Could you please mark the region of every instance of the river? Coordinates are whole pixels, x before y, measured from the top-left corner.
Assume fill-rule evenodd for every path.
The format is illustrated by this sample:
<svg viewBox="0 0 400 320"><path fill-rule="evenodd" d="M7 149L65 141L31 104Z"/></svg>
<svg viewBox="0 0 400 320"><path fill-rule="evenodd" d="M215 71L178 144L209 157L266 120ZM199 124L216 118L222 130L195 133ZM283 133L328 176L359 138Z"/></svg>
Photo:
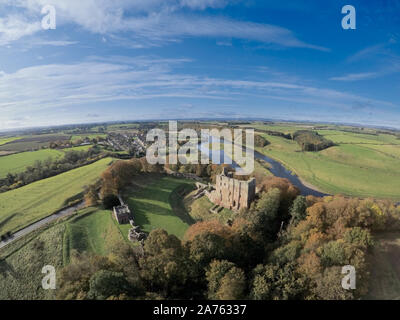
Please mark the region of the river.
<svg viewBox="0 0 400 320"><path fill-rule="evenodd" d="M270 170L272 174L278 177L287 179L295 186L299 189L302 195L306 196L311 195L319 197L323 197L329 195L329 194L318 191L303 184L298 176L294 174L289 170L284 167L281 163L257 151L253 150L255 159L259 159L268 162L270 165ZM213 155L220 158L220 163L225 163L229 164L234 168L239 168L239 165L236 163L229 157L225 154L224 150L216 150L216 151L209 149L209 143L205 144L199 144L199 150L203 153L207 155L211 160ZM221 140L218 138L213 136L210 140L218 143L219 144ZM217 152L217 154L214 153Z"/></svg>

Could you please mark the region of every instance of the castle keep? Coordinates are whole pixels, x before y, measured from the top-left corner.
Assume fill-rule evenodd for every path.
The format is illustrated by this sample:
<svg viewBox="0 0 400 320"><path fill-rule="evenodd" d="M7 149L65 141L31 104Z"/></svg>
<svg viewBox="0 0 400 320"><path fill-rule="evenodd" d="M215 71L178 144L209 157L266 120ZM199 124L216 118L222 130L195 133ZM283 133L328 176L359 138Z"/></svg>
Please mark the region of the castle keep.
<svg viewBox="0 0 400 320"><path fill-rule="evenodd" d="M228 209L235 210L239 210L243 208L249 209L251 203L254 199L256 194L256 184L255 177L247 181L241 181L233 178L232 173L227 172L226 168L224 168L223 173L216 176L216 183L215 188L212 192L207 194L209 198L214 204L219 205Z"/></svg>

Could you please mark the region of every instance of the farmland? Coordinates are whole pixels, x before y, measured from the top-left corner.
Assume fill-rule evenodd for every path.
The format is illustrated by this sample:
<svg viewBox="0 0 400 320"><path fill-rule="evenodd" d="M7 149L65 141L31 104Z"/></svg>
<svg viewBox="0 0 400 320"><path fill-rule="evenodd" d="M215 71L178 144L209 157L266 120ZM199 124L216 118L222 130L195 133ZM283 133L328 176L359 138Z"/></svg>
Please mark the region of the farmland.
<svg viewBox="0 0 400 320"><path fill-rule="evenodd" d="M4 233L9 231L13 232L33 222L45 217L66 206L78 196L83 190L84 186L93 183L98 179L100 174L108 165L113 160L110 158L105 158L90 165L84 166L53 177L35 182L20 188L0 194L0 233Z"/></svg>
<svg viewBox="0 0 400 320"><path fill-rule="evenodd" d="M48 149L45 149L32 152L26 152L0 157L0 179L5 177L9 173L14 174L19 173L25 171L26 167L34 165L35 161L44 161L50 157L54 159L61 157L64 153L59 150Z"/></svg>
<svg viewBox="0 0 400 320"><path fill-rule="evenodd" d="M129 189L124 196L133 213L135 219L135 223L139 225L144 231L149 232L154 229L159 228L163 228L169 233L182 238L190 223L195 222L188 214L180 200L182 198L177 196L177 192L181 192L183 188L189 190L193 190L193 182L191 181L168 177L160 177L153 179L147 184L142 187L135 186Z"/></svg>
<svg viewBox="0 0 400 320"><path fill-rule="evenodd" d="M91 139L95 139L99 137L104 138L108 135L104 134L81 134L79 135L74 135L71 137L71 141L74 142L79 141L77 140L82 140L86 138Z"/></svg>
<svg viewBox="0 0 400 320"><path fill-rule="evenodd" d="M37 150L43 147L47 147L51 142L58 141L62 141L69 140L71 136L60 133L61 134L48 134L25 136L21 137L17 139L14 139L2 145L0 144L0 151L10 151L17 152L30 151Z"/></svg>
<svg viewBox="0 0 400 320"><path fill-rule="evenodd" d="M5 137L1 138L0 136L0 146L11 142L17 140L22 138L20 137Z"/></svg>
<svg viewBox="0 0 400 320"><path fill-rule="evenodd" d="M400 160L400 140L393 135L387 134L365 134L338 130L325 129L317 130L319 134L334 142L337 145L318 152L302 152L301 148L295 141L263 133L262 134L271 144L263 148L257 148L257 150L274 159L279 161L299 176L305 183L313 186L322 191L335 194L339 193L351 196L386 198L400 200L400 169L398 165ZM281 132L292 133L300 127L290 128L291 127L263 125L265 126L254 126L264 130L276 130Z"/></svg>

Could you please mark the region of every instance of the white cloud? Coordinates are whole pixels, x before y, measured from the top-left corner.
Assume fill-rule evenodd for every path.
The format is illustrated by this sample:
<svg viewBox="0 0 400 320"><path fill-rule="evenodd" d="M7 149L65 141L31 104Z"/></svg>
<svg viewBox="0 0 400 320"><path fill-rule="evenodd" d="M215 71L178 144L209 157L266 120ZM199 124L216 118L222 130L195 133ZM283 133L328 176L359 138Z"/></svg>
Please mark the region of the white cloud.
<svg viewBox="0 0 400 320"><path fill-rule="evenodd" d="M352 81L365 80L373 78L375 78L380 75L379 74L375 72L367 72L363 73L353 73L342 76L329 78L331 79L329 80L340 81Z"/></svg>
<svg viewBox="0 0 400 320"><path fill-rule="evenodd" d="M13 14L5 17L0 17L0 46L8 44L21 38L25 36L33 35L41 29L40 22L29 21L24 16L20 15Z"/></svg>
<svg viewBox="0 0 400 320"><path fill-rule="evenodd" d="M277 26L230 19L226 17L199 15L197 11L209 8L219 8L226 5L228 1L216 0L172 0L168 1L154 0L138 0L134 1L122 0L109 1L103 0L70 0L66 1L46 0L14 0L13 5L18 7L28 16L38 20L42 6L49 4L54 5L57 11L57 25L75 24L88 31L95 33L113 35L124 33L125 37L132 38L142 46L160 45L167 42L176 41L186 37L234 38L275 44L287 47L299 47L327 51L328 49L299 40L290 30ZM36 28L27 33L24 24L17 23L22 19L16 20L13 38L0 36L4 44L41 30L37 27L38 22L29 22ZM7 16L8 24L14 23L15 17ZM182 8L188 8L189 13L183 13ZM11 1L9 0L4 5L11 6Z"/></svg>
<svg viewBox="0 0 400 320"><path fill-rule="evenodd" d="M184 59L168 59L137 57L117 57L101 58L93 57L83 62L72 64L59 64L39 65L21 69L13 73L0 72L0 124L17 115L33 116L38 113L57 110L96 103L109 104L114 106L120 101L150 101L159 98L163 98L164 103L168 104L168 99L179 99L184 103L199 101L203 101L206 105L211 106L220 101L237 105L239 111L250 96L258 97L266 104L270 104L274 101L283 101L299 107L313 105L324 109L349 110L356 104L368 105L370 109L377 108L396 108L393 104L383 101L375 100L345 92L280 81L252 81L232 79L223 79L195 76L188 74L179 74L174 71L174 66L191 61ZM102 109L96 109L96 114L100 113ZM139 107L138 111L143 112Z"/></svg>

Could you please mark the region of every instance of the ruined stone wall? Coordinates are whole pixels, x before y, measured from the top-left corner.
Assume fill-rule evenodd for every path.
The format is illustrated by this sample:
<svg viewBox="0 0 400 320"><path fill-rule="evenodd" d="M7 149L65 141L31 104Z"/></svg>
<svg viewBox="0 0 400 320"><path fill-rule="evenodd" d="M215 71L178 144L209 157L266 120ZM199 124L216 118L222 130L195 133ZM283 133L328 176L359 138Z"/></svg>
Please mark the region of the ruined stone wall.
<svg viewBox="0 0 400 320"><path fill-rule="evenodd" d="M214 203L229 209L235 210L239 210L243 208L248 208L255 197L255 188L256 186L254 178L248 181L241 181L230 177L224 174L216 176L216 182L215 189L209 196L210 200Z"/></svg>

